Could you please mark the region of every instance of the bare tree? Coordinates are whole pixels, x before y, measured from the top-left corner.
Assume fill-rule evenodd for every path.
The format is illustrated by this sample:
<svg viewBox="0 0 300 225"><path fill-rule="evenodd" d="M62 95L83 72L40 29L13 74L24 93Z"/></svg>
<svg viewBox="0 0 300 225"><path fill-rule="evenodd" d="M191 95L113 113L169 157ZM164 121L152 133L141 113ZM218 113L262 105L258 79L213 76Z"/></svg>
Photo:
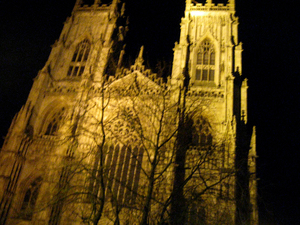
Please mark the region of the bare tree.
<svg viewBox="0 0 300 225"><path fill-rule="evenodd" d="M51 185L54 189L53 196L43 207L51 207L51 224L57 224L63 213L65 217L87 224L97 224L101 221L111 222L115 224L125 223L132 224L161 224L172 223L172 207L183 203L184 209L177 213L178 220L195 224L204 218L208 204L205 198L208 192L219 191L224 182L229 179L233 172L220 170L221 162L218 158L224 149L224 139L220 138L213 140L206 112L212 100L195 97L191 97L187 100L182 97L188 93L183 90L172 90L169 82L165 83L160 79L148 72L137 70L136 72L126 73L116 79L104 79L100 86L87 86L74 106L65 126L65 137L62 141L63 145L67 146L65 155L61 156L59 166L55 169L59 179ZM180 181L175 177L179 175Z"/></svg>
<svg viewBox="0 0 300 225"><path fill-rule="evenodd" d="M134 210L139 211L136 215L140 215L140 219L135 220L142 225L163 223L170 221L171 215L171 205L176 203L182 195L181 202L189 202L199 206L199 201L204 208L202 197L206 195L208 191L219 188L222 182L233 175L233 170L221 171L222 163L218 158L224 150L224 139L219 136L219 140L212 141L212 134L206 130L210 125L204 115L212 100L193 98L189 98L189 102L183 105L180 103L182 96L178 95L165 84L160 85L161 81L153 79L156 82L143 78L138 73L132 75L124 80L119 81L125 89L119 89L120 104L118 105L121 119L128 122L129 130L135 134L136 139L143 148L143 162L141 166L142 173L137 196L139 204L136 204ZM180 182L176 178L179 160L181 160L183 173ZM188 213L185 209L177 213L181 220L185 221L184 217ZM191 204L185 204L186 208L191 208ZM178 194L178 188L181 189L182 194ZM183 147L186 151L180 151ZM182 153L178 156L176 152Z"/></svg>

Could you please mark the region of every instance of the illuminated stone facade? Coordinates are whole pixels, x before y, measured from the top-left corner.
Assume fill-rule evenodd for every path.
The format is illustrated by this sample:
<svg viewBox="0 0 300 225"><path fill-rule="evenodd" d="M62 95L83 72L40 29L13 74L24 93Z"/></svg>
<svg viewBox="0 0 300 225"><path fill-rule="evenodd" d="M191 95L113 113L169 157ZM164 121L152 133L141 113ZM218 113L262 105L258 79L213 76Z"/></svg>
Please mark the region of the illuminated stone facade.
<svg viewBox="0 0 300 225"><path fill-rule="evenodd" d="M26 103L14 118L0 153L0 224L82 224L95 221L101 211L100 224L140 224L145 215L149 224L167 223L172 210L174 187L178 151L184 151L183 190L185 213L182 212L186 224L258 224L258 212L256 200L256 158L255 131L251 136L247 132L247 80L242 75L242 46L238 39L238 19L235 15L235 0L216 5L210 0L203 4L187 0L185 14L182 19L179 43L175 43L172 76L165 82L143 66L143 46L134 65L127 69L122 65L127 27L124 4L118 0L108 1L82 1L78 0L70 17L66 22L59 39L54 45L48 60L36 78ZM183 129L180 125L183 117L185 121ZM147 207L151 209L145 214Z"/></svg>

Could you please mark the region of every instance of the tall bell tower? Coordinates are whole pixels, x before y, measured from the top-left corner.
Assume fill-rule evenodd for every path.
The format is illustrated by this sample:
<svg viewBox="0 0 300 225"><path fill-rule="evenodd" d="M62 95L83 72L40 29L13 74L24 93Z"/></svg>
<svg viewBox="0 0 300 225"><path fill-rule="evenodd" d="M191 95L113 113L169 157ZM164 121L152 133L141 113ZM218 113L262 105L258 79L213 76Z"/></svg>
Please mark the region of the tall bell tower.
<svg viewBox="0 0 300 225"><path fill-rule="evenodd" d="M225 149L227 155L224 166L228 168L233 168L236 172L235 180L228 184L232 196L234 196L234 201L225 204L233 209L235 224L258 224L258 213L256 199L256 188L255 165L256 152L255 145L255 131L252 135L247 132L248 128L247 122L248 118L247 107L247 79L243 76L242 69L242 56L243 48L238 36L238 29L239 21L235 14L235 0L229 0L226 2L217 4L212 0L200 1L186 0L186 7L184 15L181 22L180 36L179 43L175 42L173 66L171 82L173 86L174 90L178 87L187 89L187 102L192 98L197 98L201 101L205 100L206 104L203 110L209 120L213 130L220 139L225 137L226 140Z"/></svg>
<svg viewBox="0 0 300 225"><path fill-rule="evenodd" d="M45 64L55 80L79 80L83 78L87 78L87 74L91 74L94 81L100 81L106 71L109 58L115 45L124 41L126 30L124 18L124 7L120 6L120 1L113 0L77 0L71 16L67 20L62 31L59 39L55 43L47 63Z"/></svg>
<svg viewBox="0 0 300 225"><path fill-rule="evenodd" d="M188 46L187 39L188 37L190 43L189 58L189 71L191 78L191 85L194 87L199 87L210 86L221 87L225 85L226 77L236 71L242 72L241 59L242 45L238 39L238 19L235 15L235 1L230 1L226 5L220 4L216 5L209 0L205 4L197 3L194 1L186 0L186 6L185 15L181 23L180 43L176 43L174 51L174 62L173 73L172 75L174 80L178 79L182 70L185 65L185 61L187 52L186 50Z"/></svg>
<svg viewBox="0 0 300 225"><path fill-rule="evenodd" d="M66 150L64 147L57 145L60 120L67 112L74 110L74 104L85 96L88 84L92 84L96 90L107 73L115 73L122 61L123 45L127 29L123 2L118 0L77 0L71 15L66 21L60 36L53 46L49 57L44 67L38 74L34 82L26 103L13 120L0 153L0 224L17 224L22 221L33 220L43 224L58 224L62 207L57 205L49 212L50 220L43 216L34 218L29 208L39 200L34 197L38 191L45 194L47 188L40 190L41 183L46 181L40 177L41 171L49 170L55 159L46 152L55 145L53 155L64 155ZM25 191L21 191L24 185L32 188ZM117 62L108 66L111 59ZM46 119L50 125L44 125ZM21 204L24 199L26 204Z"/></svg>
<svg viewBox="0 0 300 225"><path fill-rule="evenodd" d="M242 77L242 44L238 38L238 17L235 16L235 0L230 0L226 5L222 4L215 5L211 0L208 0L204 5L195 1L187 0L186 5L185 15L181 22L181 26L180 39L179 43L175 43L174 54L172 77L172 84L179 85L182 78L182 70L187 67L190 78L190 90L201 91L199 90L216 91L219 93L226 91L227 98L225 116L229 119L238 112L234 112L234 105L233 96L229 98L227 94L233 95L233 83L235 76ZM235 115L247 121L247 80L243 78L241 93L241 103L239 111L243 115Z"/></svg>

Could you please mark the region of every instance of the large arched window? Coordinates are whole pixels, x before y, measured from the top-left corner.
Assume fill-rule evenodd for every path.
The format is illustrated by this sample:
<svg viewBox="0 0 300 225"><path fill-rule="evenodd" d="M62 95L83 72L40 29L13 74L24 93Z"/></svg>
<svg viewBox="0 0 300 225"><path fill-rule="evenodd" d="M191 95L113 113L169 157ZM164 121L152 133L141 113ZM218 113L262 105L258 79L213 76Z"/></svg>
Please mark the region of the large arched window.
<svg viewBox="0 0 300 225"><path fill-rule="evenodd" d="M65 116L65 108L63 108L59 111L58 111L55 113L49 118L47 118L46 123L46 129L44 130L44 134L47 135L53 135L53 136L57 135L57 133L62 124L63 120Z"/></svg>
<svg viewBox="0 0 300 225"><path fill-rule="evenodd" d="M215 51L213 46L209 40L204 40L201 44L197 53L196 72L195 80L198 81L214 81L215 77Z"/></svg>
<svg viewBox="0 0 300 225"><path fill-rule="evenodd" d="M217 167L219 163L219 159L215 157L215 153L216 147L214 142L213 144L213 139L211 126L210 126L209 122L202 117L201 117L194 120L194 126L192 140L192 146L199 150L197 154L201 154L202 160L203 168L210 169L216 168Z"/></svg>
<svg viewBox="0 0 300 225"><path fill-rule="evenodd" d="M114 147L112 145L106 160L106 168L108 168L107 188L110 189L113 195L117 200L119 204L134 203L136 195L134 194L138 192L138 187L140 176L142 159L143 155L143 149L139 147L134 147L133 149L131 145L125 145L121 146L117 143Z"/></svg>
<svg viewBox="0 0 300 225"><path fill-rule="evenodd" d="M194 120L194 126L193 137L192 142L194 146L199 146L203 148L211 148L212 146L212 137L210 124L204 119L202 118L196 118L198 119Z"/></svg>
<svg viewBox="0 0 300 225"><path fill-rule="evenodd" d="M142 160L143 160L144 148L140 146L135 130L133 127L134 116L132 112L128 110L127 119L128 121L125 122L117 117L106 126L107 135L111 138L105 143L107 143L102 150L98 150L96 154L95 162L93 170L92 179L90 179L92 193L95 197L101 190L100 183L101 177L104 181L105 189L107 194L112 197L113 201L121 205L125 204L128 205L134 204L137 196L140 179ZM128 123L129 120L133 123ZM101 163L101 159L104 161Z"/></svg>
<svg viewBox="0 0 300 225"><path fill-rule="evenodd" d="M104 151L97 153L91 178L90 183L91 197L98 196L101 191L101 180L103 179L106 192L111 195L113 200L119 202L117 203L121 205L125 204L127 205L135 203L136 193L138 193L138 187L140 179L141 167L143 156L143 148L137 146L133 148L130 144L126 145L120 144L116 142L116 143L104 146ZM102 165L100 163L100 158L104 158L104 161ZM100 157L99 153L100 154L105 154L105 157Z"/></svg>
<svg viewBox="0 0 300 225"><path fill-rule="evenodd" d="M33 215L36 203L40 189L42 182L42 178L40 177L38 177L27 187L24 198L22 204L20 212L20 217L23 219L27 220L31 220Z"/></svg>
<svg viewBox="0 0 300 225"><path fill-rule="evenodd" d="M70 64L70 65L67 76L68 75L70 77L80 77L83 73L85 69L87 60L89 55L91 46L89 41L85 39L85 40L78 44L75 51Z"/></svg>

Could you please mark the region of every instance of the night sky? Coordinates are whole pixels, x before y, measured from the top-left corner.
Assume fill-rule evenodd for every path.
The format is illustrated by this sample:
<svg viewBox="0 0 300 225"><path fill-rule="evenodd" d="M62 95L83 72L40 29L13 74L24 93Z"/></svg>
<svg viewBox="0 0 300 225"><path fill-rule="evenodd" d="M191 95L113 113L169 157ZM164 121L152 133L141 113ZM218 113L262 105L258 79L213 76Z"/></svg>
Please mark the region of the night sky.
<svg viewBox="0 0 300 225"><path fill-rule="evenodd" d="M249 124L257 126L257 138L259 190L259 201L261 224L291 225L300 223L300 173L299 162L300 158L299 131L299 87L300 47L299 14L296 10L296 1L247 0L236 0L237 8L237 15L240 19L239 34L240 41L244 43L243 62L243 73L249 80ZM59 36L66 18L71 15L75 0L12 0L6 1L0 0L0 137L5 136L12 119L26 101L34 78L43 67L49 55L52 45ZM141 45L145 45L145 64L154 68L157 61L161 60L172 61L174 43L179 40L179 24L185 8L185 0L129 0L126 7L130 20L127 49L127 54L129 58L135 59ZM2 147L2 138L0 143Z"/></svg>

